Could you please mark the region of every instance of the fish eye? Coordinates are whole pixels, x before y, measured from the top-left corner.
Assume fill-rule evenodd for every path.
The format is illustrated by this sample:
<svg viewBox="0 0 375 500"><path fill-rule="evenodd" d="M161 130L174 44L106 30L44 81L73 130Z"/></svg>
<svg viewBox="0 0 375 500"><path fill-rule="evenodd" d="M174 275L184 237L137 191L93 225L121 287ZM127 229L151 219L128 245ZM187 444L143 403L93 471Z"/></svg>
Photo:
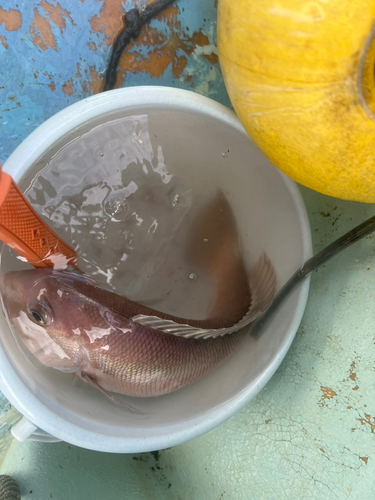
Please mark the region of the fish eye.
<svg viewBox="0 0 375 500"><path fill-rule="evenodd" d="M48 313L47 309L40 305L31 308L28 310L29 316L30 319L35 323L39 325L44 326L47 324L48 320Z"/></svg>

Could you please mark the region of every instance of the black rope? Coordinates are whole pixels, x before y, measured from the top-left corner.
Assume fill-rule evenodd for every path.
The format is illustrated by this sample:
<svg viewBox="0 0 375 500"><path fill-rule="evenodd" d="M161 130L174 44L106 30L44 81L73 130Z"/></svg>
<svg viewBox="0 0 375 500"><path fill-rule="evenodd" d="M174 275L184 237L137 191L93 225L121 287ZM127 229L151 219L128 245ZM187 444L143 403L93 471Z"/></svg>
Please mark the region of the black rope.
<svg viewBox="0 0 375 500"><path fill-rule="evenodd" d="M103 91L112 90L116 82L117 72L117 67L122 53L132 38L137 38L143 25L159 14L165 9L172 4L176 0L158 0L140 10L135 8L126 13L124 17L125 26L126 26L116 39L113 48L109 64L106 73L106 79Z"/></svg>

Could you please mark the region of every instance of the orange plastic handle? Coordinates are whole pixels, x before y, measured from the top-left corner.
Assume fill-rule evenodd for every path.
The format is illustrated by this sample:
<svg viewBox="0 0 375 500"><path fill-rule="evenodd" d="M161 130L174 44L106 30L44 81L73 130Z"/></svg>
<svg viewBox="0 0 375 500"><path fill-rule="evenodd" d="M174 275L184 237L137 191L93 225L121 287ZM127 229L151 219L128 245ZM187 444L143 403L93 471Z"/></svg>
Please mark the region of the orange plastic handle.
<svg viewBox="0 0 375 500"><path fill-rule="evenodd" d="M22 257L35 267L54 267L63 268L69 265L77 266L77 256L75 251L58 237L38 215L31 206L10 175L1 171L0 165L0 240L12 248Z"/></svg>

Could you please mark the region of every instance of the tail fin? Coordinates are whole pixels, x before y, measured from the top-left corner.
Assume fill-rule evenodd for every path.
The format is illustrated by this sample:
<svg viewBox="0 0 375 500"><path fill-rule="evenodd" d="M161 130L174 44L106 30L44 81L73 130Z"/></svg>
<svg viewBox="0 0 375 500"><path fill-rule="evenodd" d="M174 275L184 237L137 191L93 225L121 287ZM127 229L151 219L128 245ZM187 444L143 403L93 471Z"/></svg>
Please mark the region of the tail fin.
<svg viewBox="0 0 375 500"><path fill-rule="evenodd" d="M211 275L215 282L213 295L209 308L206 321L211 320L213 328L217 328L235 323L245 315L249 308L251 301L248 276L245 267L240 249L240 245L236 221L231 207L225 195L221 190L217 190L215 197L199 212L188 234L187 257L189 264Z"/></svg>

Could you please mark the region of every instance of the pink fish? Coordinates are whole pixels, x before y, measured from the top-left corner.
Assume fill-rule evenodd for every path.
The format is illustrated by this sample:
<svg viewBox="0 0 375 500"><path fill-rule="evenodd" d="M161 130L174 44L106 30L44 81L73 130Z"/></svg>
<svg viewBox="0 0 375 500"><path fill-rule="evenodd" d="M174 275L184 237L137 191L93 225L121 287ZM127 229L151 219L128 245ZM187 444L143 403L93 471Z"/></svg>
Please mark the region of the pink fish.
<svg viewBox="0 0 375 500"><path fill-rule="evenodd" d="M239 344L245 334L244 330L237 331L242 325L240 320L256 317L269 305L275 291L276 281L274 269L267 257L263 256L250 275L250 284L241 256L235 220L230 205L220 190L216 197L207 205L193 224L187 252L191 263L211 273L215 277L216 287L208 319L202 320L178 318L154 310L97 286L91 279L71 270L62 271L42 269L6 273L2 279L2 292L9 320L28 349L43 365L80 376L83 380L105 393L112 401L132 411L136 410L114 396L112 392L139 397L156 396L174 391L197 380L219 365ZM184 338L193 336L206 338ZM160 323L156 330L155 321Z"/></svg>

